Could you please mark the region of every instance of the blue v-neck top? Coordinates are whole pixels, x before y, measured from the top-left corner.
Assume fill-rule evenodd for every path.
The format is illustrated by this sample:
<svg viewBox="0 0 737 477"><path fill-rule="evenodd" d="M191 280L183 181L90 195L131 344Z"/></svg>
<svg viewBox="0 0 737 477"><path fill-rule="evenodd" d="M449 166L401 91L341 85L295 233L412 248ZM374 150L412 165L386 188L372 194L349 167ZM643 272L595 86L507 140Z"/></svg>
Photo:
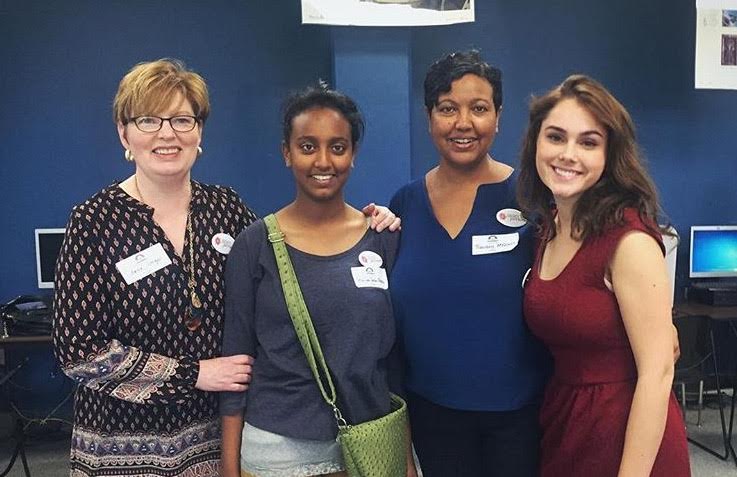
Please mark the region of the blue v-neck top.
<svg viewBox="0 0 737 477"><path fill-rule="evenodd" d="M479 186L470 216L457 237L452 238L437 220L432 210L424 178L412 182L400 189L391 200L390 207L403 219L399 253L391 275L393 300L399 341L407 361L405 381L406 388L437 404L456 409L486 411L514 410L539 401L549 370L549 356L540 342L529 333L522 316L522 280L532 261L534 227L528 224L521 227L504 225L497 217L497 212L509 208L517 209L514 187L516 174L503 182ZM518 233L518 245L509 251L477 255L472 254L473 236L478 241L513 240Z"/></svg>

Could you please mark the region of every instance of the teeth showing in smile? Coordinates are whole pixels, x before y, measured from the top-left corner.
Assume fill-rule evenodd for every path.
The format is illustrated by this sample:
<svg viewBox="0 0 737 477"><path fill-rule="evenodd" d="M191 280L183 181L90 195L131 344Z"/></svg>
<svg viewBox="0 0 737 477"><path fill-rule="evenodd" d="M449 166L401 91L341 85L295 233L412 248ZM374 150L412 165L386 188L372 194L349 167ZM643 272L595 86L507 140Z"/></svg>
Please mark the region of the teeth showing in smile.
<svg viewBox="0 0 737 477"><path fill-rule="evenodd" d="M318 181L323 182L330 180L333 176L334 175L312 175L312 178Z"/></svg>
<svg viewBox="0 0 737 477"><path fill-rule="evenodd" d="M159 154L165 155L168 154L173 154L177 153L179 149L175 147L170 147L168 148L157 148L153 150L154 153Z"/></svg>
<svg viewBox="0 0 737 477"><path fill-rule="evenodd" d="M475 140L471 138L453 138L449 141L459 144L469 144Z"/></svg>
<svg viewBox="0 0 737 477"><path fill-rule="evenodd" d="M562 169L557 167L553 167L555 173L559 175L564 177L569 178L579 175L580 173L576 171L566 169Z"/></svg>

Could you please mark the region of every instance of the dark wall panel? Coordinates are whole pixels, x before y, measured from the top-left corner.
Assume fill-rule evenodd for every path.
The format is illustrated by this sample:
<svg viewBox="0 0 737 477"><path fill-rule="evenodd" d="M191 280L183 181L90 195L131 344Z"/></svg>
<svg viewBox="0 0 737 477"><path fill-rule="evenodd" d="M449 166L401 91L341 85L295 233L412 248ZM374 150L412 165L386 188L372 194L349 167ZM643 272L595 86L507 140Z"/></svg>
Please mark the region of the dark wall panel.
<svg viewBox="0 0 737 477"><path fill-rule="evenodd" d="M18 294L36 291L33 228L63 227L71 208L101 188L132 173L132 167L123 160L123 154L111 116L111 103L121 76L136 62L164 57L178 57L206 78L211 92L212 114L204 129L203 154L194 169L194 179L233 186L259 214L276 209L291 197L293 185L280 157L281 128L278 109L286 93L321 78L331 79L332 65L328 27L301 26L299 1L189 1L171 2L134 0L124 1L71 0L60 2L37 0L0 1L0 136L0 170L3 186L0 190L0 251L0 301Z"/></svg>

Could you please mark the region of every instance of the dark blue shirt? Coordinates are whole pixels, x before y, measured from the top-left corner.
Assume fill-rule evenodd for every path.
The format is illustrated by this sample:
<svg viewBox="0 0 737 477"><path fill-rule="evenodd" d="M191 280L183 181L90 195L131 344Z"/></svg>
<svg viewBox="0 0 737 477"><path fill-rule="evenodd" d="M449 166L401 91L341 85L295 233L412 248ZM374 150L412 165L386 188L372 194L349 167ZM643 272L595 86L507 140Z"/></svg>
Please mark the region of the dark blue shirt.
<svg viewBox="0 0 737 477"><path fill-rule="evenodd" d="M299 342L287 309L272 245L268 242L265 224L259 220L244 230L236 239L227 261L226 274L226 315L223 339L223 355L246 353L256 357L249 391L241 393L220 393L220 413L230 415L245 411L245 420L258 428L293 438L325 440L336 438L337 428L332 409L323 399ZM389 289L356 287L351 268L361 266L359 259L360 252L371 251L382 258L382 267L390 274L397 246L398 234L368 230L358 243L344 252L330 256L317 256L286 246L337 392L338 405L347 421L354 424L380 417L390 411L390 371L395 333Z"/></svg>
<svg viewBox="0 0 737 477"><path fill-rule="evenodd" d="M404 387L442 406L464 410L495 411L515 410L539 401L549 368L549 357L543 346L529 333L522 316L522 280L532 261L534 227L528 224L521 227L504 225L496 216L501 209L517 208L514 193L515 176L501 183L480 185L469 218L456 238L452 239L434 216L423 177L401 188L392 199L390 208L402 218L400 250L391 275L391 287L398 337L407 361ZM519 241L511 251L472 255L472 242L475 235L480 244L496 241Z"/></svg>

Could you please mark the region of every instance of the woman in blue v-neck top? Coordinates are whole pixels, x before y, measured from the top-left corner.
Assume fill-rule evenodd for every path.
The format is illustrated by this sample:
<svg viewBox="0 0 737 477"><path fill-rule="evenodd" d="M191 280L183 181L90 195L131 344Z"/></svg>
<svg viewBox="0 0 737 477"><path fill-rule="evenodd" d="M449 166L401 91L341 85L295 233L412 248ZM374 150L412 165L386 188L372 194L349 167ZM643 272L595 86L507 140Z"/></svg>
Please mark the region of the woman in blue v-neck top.
<svg viewBox="0 0 737 477"><path fill-rule="evenodd" d="M477 51L456 52L433 63L425 79L425 99L431 135L440 156L439 164L422 177L398 190L389 207L403 219L400 249L391 278L398 337L407 361L405 383L408 393L413 440L425 477L482 475L537 476L539 439L538 406L550 365L546 350L529 332L522 319L522 281L531 263L534 229L522 219L515 201L515 170L488 155L498 129L502 98L501 72L484 62Z"/></svg>

